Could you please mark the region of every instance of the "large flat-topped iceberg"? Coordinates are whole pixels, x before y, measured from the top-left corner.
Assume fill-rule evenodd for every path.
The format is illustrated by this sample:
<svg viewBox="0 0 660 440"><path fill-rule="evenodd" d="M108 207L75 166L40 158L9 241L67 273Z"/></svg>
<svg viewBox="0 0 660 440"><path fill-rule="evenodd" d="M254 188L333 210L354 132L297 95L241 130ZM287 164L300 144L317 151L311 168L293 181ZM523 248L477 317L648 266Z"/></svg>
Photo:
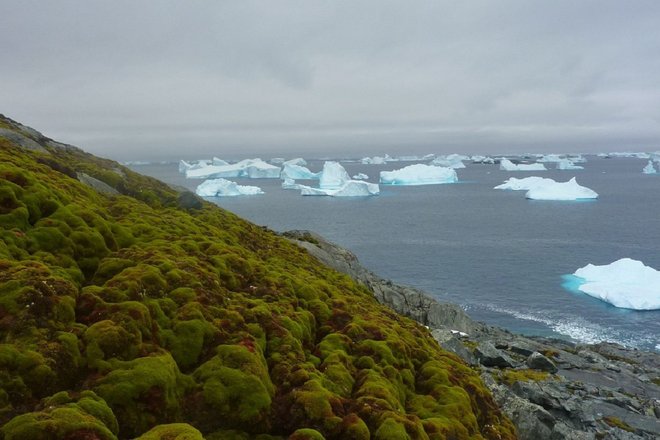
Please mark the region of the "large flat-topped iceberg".
<svg viewBox="0 0 660 440"><path fill-rule="evenodd" d="M397 170L380 172L380 182L384 184L399 185L421 185L438 184L455 183L458 179L455 169L430 165L418 164L413 164Z"/></svg>
<svg viewBox="0 0 660 440"><path fill-rule="evenodd" d="M515 164L508 159L502 158L500 162L500 169L506 171L543 171L547 170L545 166L541 163L527 164Z"/></svg>
<svg viewBox="0 0 660 440"><path fill-rule="evenodd" d="M578 278L579 283L577 289L582 292L621 308L641 310L655 310L660 309L660 271L645 265L640 261L627 258L623 258L608 265L598 266L590 264L575 271L573 275Z"/></svg>
<svg viewBox="0 0 660 440"><path fill-rule="evenodd" d="M658 172L654 166L654 164L652 160L649 160L647 164L643 169L642 172L645 174L657 174Z"/></svg>
<svg viewBox="0 0 660 440"><path fill-rule="evenodd" d="M590 199L594 199L598 198L598 194L589 188L579 185L574 177L567 182L557 182L551 179L547 179L551 182L544 182L529 189L526 195L526 199L539 200L547 200L566 201Z"/></svg>
<svg viewBox="0 0 660 440"><path fill-rule="evenodd" d="M323 189L337 189L343 186L347 182L351 180L347 172L340 163L333 161L326 161L320 174L319 179L319 187Z"/></svg>
<svg viewBox="0 0 660 440"><path fill-rule="evenodd" d="M338 188L332 189L316 188L300 185L301 195L308 196L321 196L344 197L359 197L377 195L379 194L379 185L362 181L350 180L345 182Z"/></svg>
<svg viewBox="0 0 660 440"><path fill-rule="evenodd" d="M243 160L235 164L223 165L209 165L198 168L194 168L187 169L185 173L187 178L193 178L202 179L246 177L253 178L280 178L280 167L269 164L257 158L258 159L249 159Z"/></svg>
<svg viewBox="0 0 660 440"><path fill-rule="evenodd" d="M262 194L264 193L259 187L238 185L237 183L221 178L215 179L206 180L196 188L196 194L203 197L224 197L229 196L252 195Z"/></svg>
<svg viewBox="0 0 660 440"><path fill-rule="evenodd" d="M553 179L548 178L544 178L536 176L530 176L532 177L520 178L520 179L513 177L508 179L503 183L493 188L495 189L508 190L512 190L516 191L523 190L528 191L533 188L540 186L549 185L556 183Z"/></svg>

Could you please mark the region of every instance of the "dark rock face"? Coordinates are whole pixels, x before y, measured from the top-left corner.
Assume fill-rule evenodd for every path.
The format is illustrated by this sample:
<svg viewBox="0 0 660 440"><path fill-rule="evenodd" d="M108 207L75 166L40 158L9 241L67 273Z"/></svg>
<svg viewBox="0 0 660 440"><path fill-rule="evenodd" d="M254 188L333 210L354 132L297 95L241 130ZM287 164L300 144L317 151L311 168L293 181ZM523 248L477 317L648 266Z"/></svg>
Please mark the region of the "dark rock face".
<svg viewBox="0 0 660 440"><path fill-rule="evenodd" d="M402 314L417 320L430 328L434 337L442 347L454 353L471 365L479 365L482 372L481 377L505 413L515 423L521 440L586 440L605 439L624 440L660 438L660 354L636 350L609 343L584 345L562 340L521 336L473 321L459 306L440 303L418 290L387 281L366 270L352 253L326 241L318 235L304 231L294 231L284 234L320 260L331 267L352 277L367 286L378 300Z"/></svg>
<svg viewBox="0 0 660 440"><path fill-rule="evenodd" d="M549 359L545 356L538 352L534 352L526 359L526 364L529 368L544 371L551 373L556 373L558 370L555 364Z"/></svg>
<svg viewBox="0 0 660 440"><path fill-rule="evenodd" d="M505 353L497 348L490 342L483 342L478 345L475 350L475 353L480 362L484 366L489 367L512 368L514 365L514 361Z"/></svg>

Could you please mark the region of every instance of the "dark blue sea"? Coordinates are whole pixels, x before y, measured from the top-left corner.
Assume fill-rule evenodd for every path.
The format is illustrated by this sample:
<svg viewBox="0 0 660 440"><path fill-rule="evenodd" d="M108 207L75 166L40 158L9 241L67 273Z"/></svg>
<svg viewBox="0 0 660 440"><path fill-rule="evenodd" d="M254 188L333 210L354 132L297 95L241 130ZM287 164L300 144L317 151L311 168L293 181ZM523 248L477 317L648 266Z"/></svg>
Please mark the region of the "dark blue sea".
<svg viewBox="0 0 660 440"><path fill-rule="evenodd" d="M611 341L634 347L660 350L660 311L636 311L617 308L584 294L571 292L562 287L562 277L589 263L603 265L627 256L660 270L660 175L644 175L641 171L647 160L628 158L605 159L588 155L585 169L577 171L513 172L500 171L498 165L466 164L468 168L457 170L460 183L428 186L381 186L381 195L367 198L302 197L298 191L282 190L278 179L234 179L240 184L261 186L266 195L209 199L219 205L251 221L275 230L310 229L353 251L365 266L384 277L420 288L441 300L461 304L473 318L520 333L568 338L585 342ZM576 175L578 183L599 192L599 200L579 202L526 201L523 191L503 191L492 189L509 177L524 177L536 175L565 181ZM185 179L177 170L177 164L132 166L137 171L192 190L202 181ZM379 171L401 168L410 162L392 162L385 165L364 165L354 162L341 162L350 174L367 173L370 182L378 182ZM310 170L317 171L322 168L322 161L308 160Z"/></svg>

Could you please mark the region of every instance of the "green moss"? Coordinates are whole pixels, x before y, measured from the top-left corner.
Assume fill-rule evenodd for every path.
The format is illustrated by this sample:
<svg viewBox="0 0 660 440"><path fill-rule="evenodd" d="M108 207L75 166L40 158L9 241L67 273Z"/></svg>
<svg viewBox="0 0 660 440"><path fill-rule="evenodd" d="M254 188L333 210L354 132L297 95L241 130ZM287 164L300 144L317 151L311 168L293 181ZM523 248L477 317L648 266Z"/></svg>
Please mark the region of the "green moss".
<svg viewBox="0 0 660 440"><path fill-rule="evenodd" d="M59 393L54 399L46 399L44 405L45 409L38 412L26 413L15 417L0 428L0 432L5 440L45 440L87 438L94 438L104 440L117 440L117 422L112 412L102 399L90 392L82 393L79 399L70 398L67 393Z"/></svg>
<svg viewBox="0 0 660 440"><path fill-rule="evenodd" d="M614 416L607 416L602 419L607 425L621 429L628 432L635 432L636 430L632 427L622 420Z"/></svg>
<svg viewBox="0 0 660 440"><path fill-rule="evenodd" d="M289 440L325 440L324 436L316 430L307 428L297 430L289 436Z"/></svg>
<svg viewBox="0 0 660 440"><path fill-rule="evenodd" d="M138 437L136 440L204 440L204 438L200 432L189 424L183 423L173 423L175 424L160 425L155 427Z"/></svg>
<svg viewBox="0 0 660 440"><path fill-rule="evenodd" d="M528 369L516 370L508 369L500 372L500 373L496 378L498 382L506 384L510 386L517 382L538 382L546 380L552 377L548 372L538 370Z"/></svg>
<svg viewBox="0 0 660 440"><path fill-rule="evenodd" d="M45 146L49 155L24 150L0 139L0 414L0 426L21 413L34 423L50 419L53 425L64 426L39 400L51 394L47 406L76 412L70 421L82 418L92 426L99 423L121 438L137 437L160 423L167 425L148 434L164 437L187 434L168 424L186 422L209 438L282 439L305 428L327 438L365 439L400 435L413 438L515 438L512 424L502 416L479 377L455 357L442 351L424 328L378 304L365 287L323 266L304 251L280 237L215 206L200 202L195 209L180 208L179 194L160 182L138 175L112 161L97 158L76 149ZM122 195L106 196L75 180L80 171L114 186ZM92 389L100 401L82 399ZM0 122L14 128L17 124L0 116Z"/></svg>
<svg viewBox="0 0 660 440"><path fill-rule="evenodd" d="M93 390L106 401L115 413L118 419L122 436L134 436L144 431L150 426L170 420L179 416L181 410L180 401L192 384L189 378L182 375L170 355L166 353L127 361L114 360L110 362L111 370L93 385Z"/></svg>

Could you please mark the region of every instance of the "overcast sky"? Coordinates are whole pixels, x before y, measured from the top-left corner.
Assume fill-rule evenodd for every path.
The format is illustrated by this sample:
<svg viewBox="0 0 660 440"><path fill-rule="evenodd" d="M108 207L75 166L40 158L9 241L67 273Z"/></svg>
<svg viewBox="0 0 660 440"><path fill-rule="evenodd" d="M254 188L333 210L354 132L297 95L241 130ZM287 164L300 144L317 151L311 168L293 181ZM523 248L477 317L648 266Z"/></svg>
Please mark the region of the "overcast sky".
<svg viewBox="0 0 660 440"><path fill-rule="evenodd" d="M0 112L52 137L116 159L165 158L205 156L286 156L297 153L315 156L385 153L649 150L660 150L660 1L555 1L382 1L118 1L0 1Z"/></svg>

